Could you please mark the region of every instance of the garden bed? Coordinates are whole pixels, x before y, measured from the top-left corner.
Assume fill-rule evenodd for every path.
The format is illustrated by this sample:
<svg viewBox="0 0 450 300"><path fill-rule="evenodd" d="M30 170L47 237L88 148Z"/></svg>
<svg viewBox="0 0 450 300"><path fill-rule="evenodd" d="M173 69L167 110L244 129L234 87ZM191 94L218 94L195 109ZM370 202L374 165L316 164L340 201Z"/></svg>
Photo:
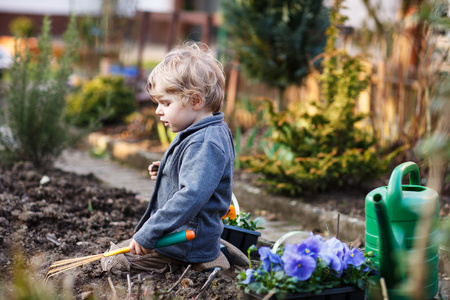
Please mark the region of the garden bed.
<svg viewBox="0 0 450 300"><path fill-rule="evenodd" d="M92 176L81 176L54 169L46 172L34 169L30 164L20 164L11 169L0 168L0 259L0 265L5 267L0 277L0 295L6 296L6 286L10 288L14 257L14 253L23 252L29 263L37 261L38 267L36 274L30 274L37 279L37 284L42 286L46 268L55 261L70 258L102 253L108 249L111 242L117 242L131 237L135 226L146 209L147 203L138 200L135 194L119 189L105 187ZM63 278L69 275L75 277L73 295L79 298L92 290L98 299L112 299L112 290L108 282L108 275L102 272L99 262L94 262L49 279L49 286L62 287ZM207 293L204 299L240 299L234 283L237 270L233 268L219 274ZM196 296L207 279L207 274L189 270L185 280L176 286L171 293L162 296L162 299L191 298ZM143 282L142 291L148 289L147 293L158 294L162 291L167 290L179 279L182 271L166 274L161 278L148 278ZM115 277L111 278L119 294L119 299L126 299L127 280ZM45 174L51 180L44 185L39 184ZM137 281L134 282L133 294L137 294Z"/></svg>

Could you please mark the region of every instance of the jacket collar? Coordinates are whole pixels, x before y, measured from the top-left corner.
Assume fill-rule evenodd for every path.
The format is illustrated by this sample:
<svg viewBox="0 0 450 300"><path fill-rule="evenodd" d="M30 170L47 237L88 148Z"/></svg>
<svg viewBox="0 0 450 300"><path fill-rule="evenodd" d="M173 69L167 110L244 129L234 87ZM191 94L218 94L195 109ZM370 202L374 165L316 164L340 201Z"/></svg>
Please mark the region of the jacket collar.
<svg viewBox="0 0 450 300"><path fill-rule="evenodd" d="M180 139L181 138L194 132L205 127L215 124L218 124L224 121L224 113L222 112L218 112L213 115L213 116L205 118L197 122L180 132L177 136L180 135Z"/></svg>

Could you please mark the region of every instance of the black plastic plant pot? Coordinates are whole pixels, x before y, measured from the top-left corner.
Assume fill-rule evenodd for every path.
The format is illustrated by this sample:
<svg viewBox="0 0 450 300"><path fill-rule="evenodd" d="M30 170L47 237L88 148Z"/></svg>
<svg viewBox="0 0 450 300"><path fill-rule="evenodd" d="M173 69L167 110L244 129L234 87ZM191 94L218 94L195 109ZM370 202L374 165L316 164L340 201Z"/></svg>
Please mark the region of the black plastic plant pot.
<svg viewBox="0 0 450 300"><path fill-rule="evenodd" d="M235 226L225 225L222 233L221 238L227 241L232 244L239 249L245 254L247 255L247 251L249 247L256 244L258 238L261 234L260 232L244 229Z"/></svg>
<svg viewBox="0 0 450 300"><path fill-rule="evenodd" d="M365 290L361 290L357 288L353 287L344 287L342 288L337 288L325 290L318 294L312 293L287 294L284 299L289 300L301 299L302 300L365 300ZM244 300L256 300L265 299L265 295L254 294L252 293L250 294L244 293ZM276 299L275 295L270 298L270 300Z"/></svg>

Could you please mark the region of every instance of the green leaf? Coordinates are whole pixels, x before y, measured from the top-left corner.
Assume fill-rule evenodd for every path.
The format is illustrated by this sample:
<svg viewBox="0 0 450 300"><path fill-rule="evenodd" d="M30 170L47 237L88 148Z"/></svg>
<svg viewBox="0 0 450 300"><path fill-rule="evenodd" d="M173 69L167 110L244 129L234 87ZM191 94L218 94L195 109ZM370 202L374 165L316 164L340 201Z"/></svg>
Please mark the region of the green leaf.
<svg viewBox="0 0 450 300"><path fill-rule="evenodd" d="M320 260L318 263L317 267L322 269L326 268L328 266L327 262L323 260Z"/></svg>

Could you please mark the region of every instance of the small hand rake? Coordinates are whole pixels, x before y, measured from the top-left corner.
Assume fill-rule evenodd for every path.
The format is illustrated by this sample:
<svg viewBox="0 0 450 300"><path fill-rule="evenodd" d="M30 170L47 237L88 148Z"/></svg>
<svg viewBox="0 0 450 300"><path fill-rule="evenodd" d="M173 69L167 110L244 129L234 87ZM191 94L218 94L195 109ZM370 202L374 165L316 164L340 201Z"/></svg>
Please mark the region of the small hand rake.
<svg viewBox="0 0 450 300"><path fill-rule="evenodd" d="M58 261L53 263L47 270L45 278L45 282L47 282L49 278L60 273L67 271L76 267L98 260L102 258L130 252L130 250L127 246L126 247L100 254ZM161 237L156 243L155 248L159 248L177 244L189 241L195 238L195 233L190 230L178 232Z"/></svg>

